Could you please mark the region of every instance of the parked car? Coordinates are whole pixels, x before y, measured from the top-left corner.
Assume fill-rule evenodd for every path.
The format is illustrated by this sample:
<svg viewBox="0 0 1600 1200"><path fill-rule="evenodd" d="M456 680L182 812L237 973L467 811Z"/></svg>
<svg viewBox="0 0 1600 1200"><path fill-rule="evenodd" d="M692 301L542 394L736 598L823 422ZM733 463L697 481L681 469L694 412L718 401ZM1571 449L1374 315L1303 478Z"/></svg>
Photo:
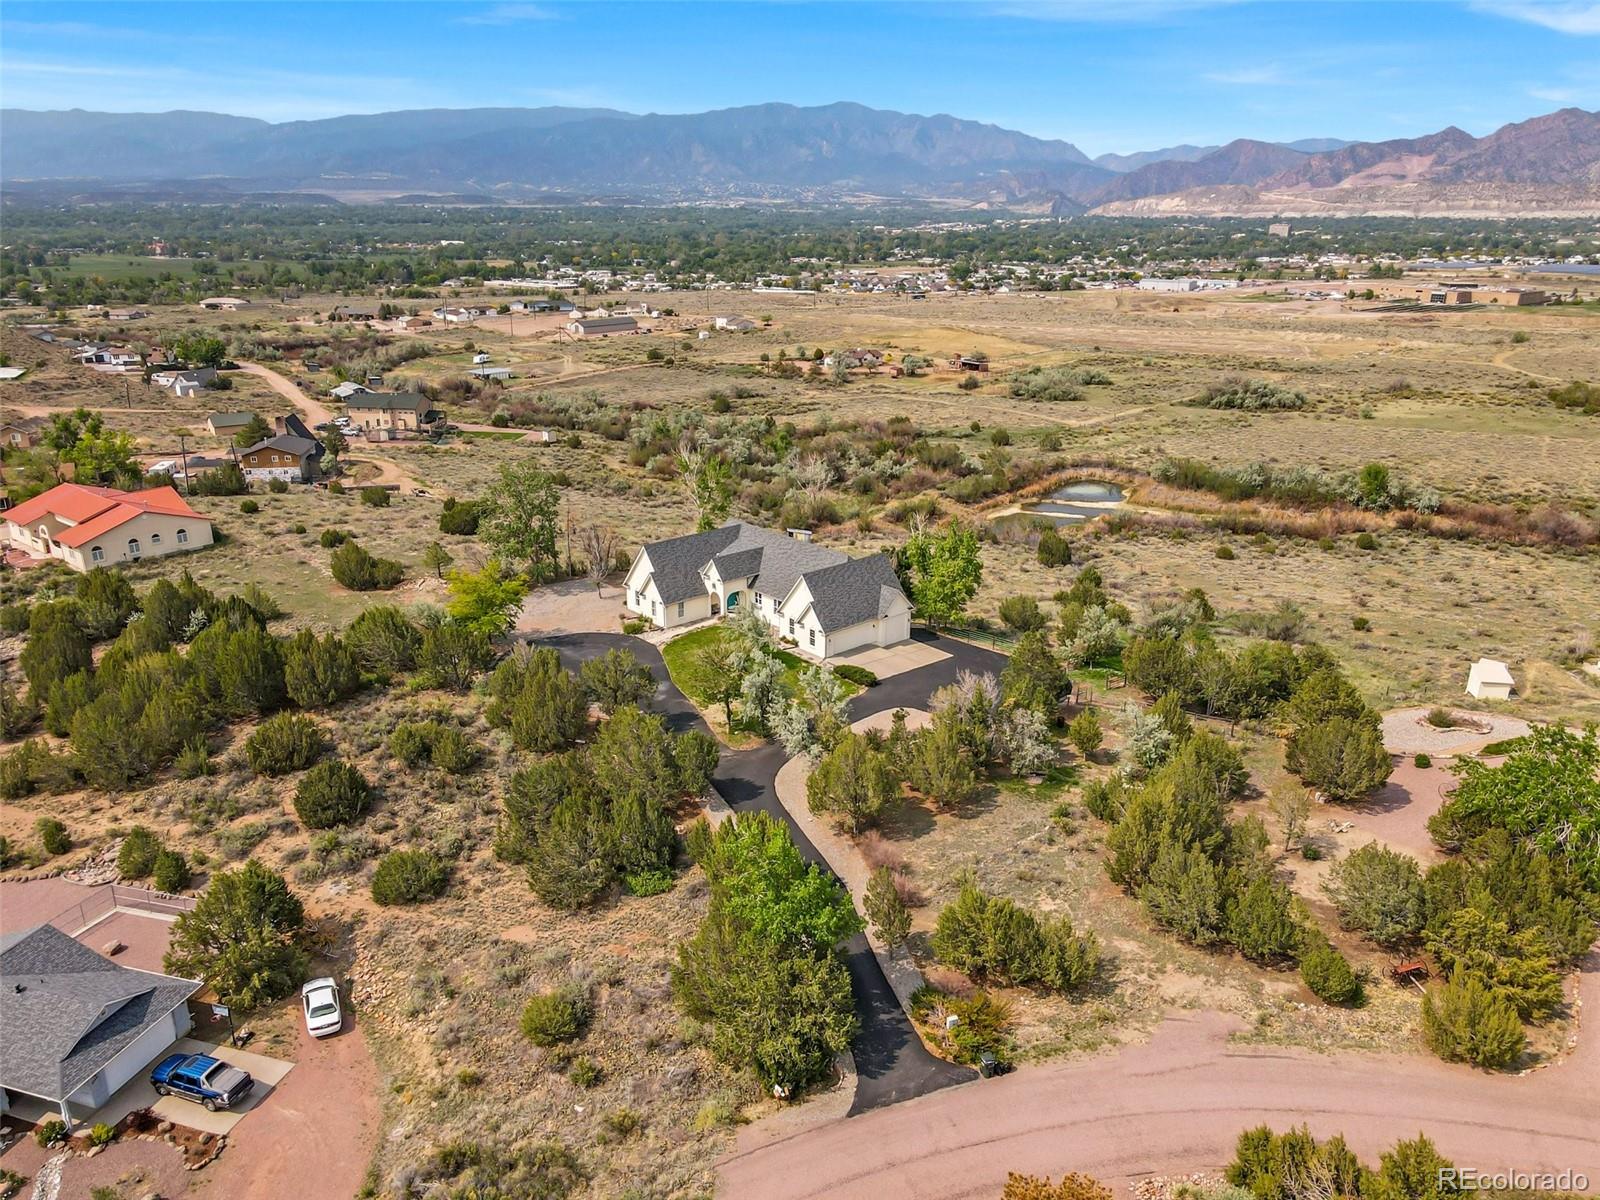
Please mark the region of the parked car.
<svg viewBox="0 0 1600 1200"><path fill-rule="evenodd" d="M302 987L302 1001L307 1031L314 1039L335 1034L341 1029L343 1019L337 982L332 978L324 977L309 981Z"/></svg>
<svg viewBox="0 0 1600 1200"><path fill-rule="evenodd" d="M253 1089L254 1081L250 1074L222 1060L206 1055L173 1054L167 1057L152 1070L150 1080L156 1092L161 1096L174 1095L201 1104L209 1111L232 1108L241 1102Z"/></svg>

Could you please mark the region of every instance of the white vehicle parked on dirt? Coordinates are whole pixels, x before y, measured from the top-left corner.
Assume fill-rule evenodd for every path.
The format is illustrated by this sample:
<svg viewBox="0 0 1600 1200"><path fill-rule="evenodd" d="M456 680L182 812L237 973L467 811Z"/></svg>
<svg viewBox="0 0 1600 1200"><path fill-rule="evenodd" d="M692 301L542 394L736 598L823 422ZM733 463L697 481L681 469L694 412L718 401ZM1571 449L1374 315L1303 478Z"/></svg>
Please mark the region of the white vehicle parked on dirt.
<svg viewBox="0 0 1600 1200"><path fill-rule="evenodd" d="M302 1000L307 1030L312 1037L319 1038L337 1033L342 1027L343 1018L337 982L332 978L324 977L309 981L302 987Z"/></svg>

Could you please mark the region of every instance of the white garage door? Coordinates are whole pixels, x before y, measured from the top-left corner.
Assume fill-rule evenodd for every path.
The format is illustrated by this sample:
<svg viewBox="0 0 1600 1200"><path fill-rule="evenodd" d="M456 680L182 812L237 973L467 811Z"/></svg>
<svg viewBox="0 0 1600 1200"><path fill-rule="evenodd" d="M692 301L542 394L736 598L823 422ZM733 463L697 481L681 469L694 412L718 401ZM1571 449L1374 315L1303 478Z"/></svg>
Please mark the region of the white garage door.
<svg viewBox="0 0 1600 1200"><path fill-rule="evenodd" d="M910 614L902 614L898 616L890 616L880 622L880 645L890 645L907 640L910 636Z"/></svg>

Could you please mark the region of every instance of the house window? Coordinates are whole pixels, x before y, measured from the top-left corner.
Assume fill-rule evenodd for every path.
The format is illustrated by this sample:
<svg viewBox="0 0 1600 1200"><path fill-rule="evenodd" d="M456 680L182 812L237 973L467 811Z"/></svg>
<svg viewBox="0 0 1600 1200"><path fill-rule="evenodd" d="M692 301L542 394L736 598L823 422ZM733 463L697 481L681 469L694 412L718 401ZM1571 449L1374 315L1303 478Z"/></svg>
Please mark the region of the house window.
<svg viewBox="0 0 1600 1200"><path fill-rule="evenodd" d="M796 624L793 619L789 619L788 624L788 633L791 638L796 634Z"/></svg>
<svg viewBox="0 0 1600 1200"><path fill-rule="evenodd" d="M816 646L816 632L814 628L812 629L808 629L808 645L812 647Z"/></svg>
<svg viewBox="0 0 1600 1200"><path fill-rule="evenodd" d="M150 540L153 546L157 546L161 544L161 537L159 533L152 533Z"/></svg>
<svg viewBox="0 0 1600 1200"><path fill-rule="evenodd" d="M270 459L272 463L276 463L280 460L277 454L273 454Z"/></svg>
<svg viewBox="0 0 1600 1200"><path fill-rule="evenodd" d="M186 529L180 527L176 532L175 536L177 544L187 544L188 540L188 535Z"/></svg>
<svg viewBox="0 0 1600 1200"><path fill-rule="evenodd" d="M127 545L128 553L130 557L137 558L141 552L140 544L138 538L129 538Z"/></svg>
<svg viewBox="0 0 1600 1200"><path fill-rule="evenodd" d="M657 601L653 600L651 602L651 614L653 618L658 615L658 606Z"/></svg>
<svg viewBox="0 0 1600 1200"><path fill-rule="evenodd" d="M47 525L41 524L38 528L38 538L41 540L48 540L49 536Z"/></svg>
<svg viewBox="0 0 1600 1200"><path fill-rule="evenodd" d="M683 618L685 615L685 602L678 602L676 608L676 614L678 618Z"/></svg>
<svg viewBox="0 0 1600 1200"><path fill-rule="evenodd" d="M93 546L90 551L91 561L98 563L103 561L104 557L104 553L102 548L98 546Z"/></svg>

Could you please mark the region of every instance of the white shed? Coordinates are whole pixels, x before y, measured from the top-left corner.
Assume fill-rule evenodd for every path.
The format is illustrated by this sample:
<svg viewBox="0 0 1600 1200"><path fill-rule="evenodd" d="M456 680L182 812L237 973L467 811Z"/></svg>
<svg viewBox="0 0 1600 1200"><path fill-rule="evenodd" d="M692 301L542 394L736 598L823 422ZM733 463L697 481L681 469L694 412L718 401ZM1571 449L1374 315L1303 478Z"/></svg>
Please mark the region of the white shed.
<svg viewBox="0 0 1600 1200"><path fill-rule="evenodd" d="M1481 699L1506 700L1510 698L1514 687L1514 681L1507 665L1500 661L1483 658L1475 662L1470 668L1466 691L1471 696Z"/></svg>

